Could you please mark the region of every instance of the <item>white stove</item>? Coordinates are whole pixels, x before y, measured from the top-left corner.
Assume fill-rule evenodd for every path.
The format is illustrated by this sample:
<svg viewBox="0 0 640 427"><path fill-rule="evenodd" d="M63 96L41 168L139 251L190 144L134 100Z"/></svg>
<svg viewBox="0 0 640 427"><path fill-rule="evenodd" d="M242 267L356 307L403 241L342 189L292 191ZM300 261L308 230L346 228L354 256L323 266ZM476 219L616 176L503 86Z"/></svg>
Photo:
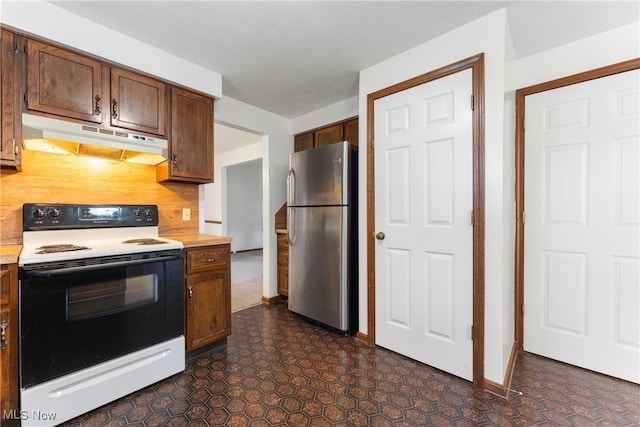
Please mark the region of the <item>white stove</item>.
<svg viewBox="0 0 640 427"><path fill-rule="evenodd" d="M23 248L19 257L20 306L20 361L21 413L31 418L23 419L23 426L53 426L184 370L185 362L184 323L184 256L183 243L158 236L159 213L156 205L108 205L24 204L23 209ZM36 413L55 414L55 418L34 419Z"/></svg>

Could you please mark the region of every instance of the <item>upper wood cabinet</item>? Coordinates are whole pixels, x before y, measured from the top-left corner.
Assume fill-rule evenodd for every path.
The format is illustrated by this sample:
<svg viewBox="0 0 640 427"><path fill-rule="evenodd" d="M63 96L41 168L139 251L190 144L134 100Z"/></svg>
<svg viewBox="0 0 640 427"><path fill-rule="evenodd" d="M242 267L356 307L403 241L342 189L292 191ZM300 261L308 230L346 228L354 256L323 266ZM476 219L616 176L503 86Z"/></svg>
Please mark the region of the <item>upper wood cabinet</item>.
<svg viewBox="0 0 640 427"><path fill-rule="evenodd" d="M111 68L111 101L109 114L111 118L111 125L136 131L151 133L159 135L165 135L166 117L166 86L163 82L128 71L116 68Z"/></svg>
<svg viewBox="0 0 640 427"><path fill-rule="evenodd" d="M354 145L358 146L358 118L356 117L303 133L294 136L294 152L302 151L327 145L346 140Z"/></svg>
<svg viewBox="0 0 640 427"><path fill-rule="evenodd" d="M157 166L157 181L181 181L203 183L213 183L213 152L214 148L213 131L213 98L179 88L171 88L171 134L169 148L169 160Z"/></svg>
<svg viewBox="0 0 640 427"><path fill-rule="evenodd" d="M27 40L27 109L97 123L102 123L102 107L105 102L102 92L102 62L53 46L33 40Z"/></svg>
<svg viewBox="0 0 640 427"><path fill-rule="evenodd" d="M27 40L27 94L26 107L31 110L128 130L166 136L166 111L167 107L166 86L164 82L136 73L107 65L92 58L34 40Z"/></svg>
<svg viewBox="0 0 640 427"><path fill-rule="evenodd" d="M19 45L20 37L6 30L1 30L0 35L0 116L1 120L0 133L0 166L5 167L20 168L22 155L21 146L21 128L19 79L21 66Z"/></svg>

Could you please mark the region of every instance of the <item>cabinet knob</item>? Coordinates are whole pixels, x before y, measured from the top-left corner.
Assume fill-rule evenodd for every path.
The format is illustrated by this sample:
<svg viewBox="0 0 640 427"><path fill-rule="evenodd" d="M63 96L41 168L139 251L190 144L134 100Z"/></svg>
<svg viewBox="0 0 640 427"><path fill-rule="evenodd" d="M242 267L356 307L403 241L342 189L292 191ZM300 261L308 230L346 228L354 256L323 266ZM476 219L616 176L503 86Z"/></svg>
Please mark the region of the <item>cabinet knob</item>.
<svg viewBox="0 0 640 427"><path fill-rule="evenodd" d="M192 301L193 294L193 290L191 285L188 285L188 302L191 303Z"/></svg>
<svg viewBox="0 0 640 427"><path fill-rule="evenodd" d="M113 119L117 119L118 116L117 107L118 104L116 98L112 99L112 117Z"/></svg>
<svg viewBox="0 0 640 427"><path fill-rule="evenodd" d="M95 102L94 113L95 115L99 115L101 112L101 99L100 95L96 95L95 98Z"/></svg>

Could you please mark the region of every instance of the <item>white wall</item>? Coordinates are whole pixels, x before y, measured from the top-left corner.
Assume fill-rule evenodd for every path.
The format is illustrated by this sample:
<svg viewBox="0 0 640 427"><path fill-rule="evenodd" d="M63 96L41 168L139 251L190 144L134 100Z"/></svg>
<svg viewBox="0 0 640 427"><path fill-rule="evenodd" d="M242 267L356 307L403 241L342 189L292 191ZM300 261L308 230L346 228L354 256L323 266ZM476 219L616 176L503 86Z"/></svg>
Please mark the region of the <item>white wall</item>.
<svg viewBox="0 0 640 427"><path fill-rule="evenodd" d="M238 251L263 248L262 195L262 161L258 160L247 163L225 167L226 176L223 180L226 190L226 196L222 204L226 209L226 215L223 220L223 234L232 238L231 251Z"/></svg>
<svg viewBox="0 0 640 427"><path fill-rule="evenodd" d="M338 102L304 115L294 118L291 124L291 134L295 134L303 132L356 116L358 115L358 97L356 96Z"/></svg>
<svg viewBox="0 0 640 427"><path fill-rule="evenodd" d="M276 263L277 257L274 215L286 200L286 179L289 155L293 149L293 138L291 132L291 121L280 116L231 98L225 97L215 103L215 109L214 113L217 120L265 135L261 145L263 164L262 180L263 192L262 216L264 225L263 234L263 296L272 297L277 295Z"/></svg>
<svg viewBox="0 0 640 427"><path fill-rule="evenodd" d="M223 169L231 165L235 165L262 159L263 151L263 143L256 143L251 145L227 152L216 155L214 161L214 183L203 185L204 193L204 209L201 217L202 223L200 227L204 233L219 235L225 235L223 228L225 221L226 213L223 214L223 200L227 199L226 193L223 198ZM217 221L223 222L218 224L205 223L204 220Z"/></svg>
<svg viewBox="0 0 640 427"><path fill-rule="evenodd" d="M485 377L498 383L503 382L505 362L503 352L504 341L503 332L504 313L512 312L512 306L505 306L502 297L505 287L513 288L512 274L505 274L504 259L513 259L513 244L505 245L511 238L510 218L505 218L504 205L513 203L512 194L505 194L504 181L513 177L512 161L504 159L503 115L504 95L504 76L506 28L506 10L500 10L364 70L360 72L359 123L360 146L364 147L366 143L367 119L367 95L373 92L435 69L484 52L485 56L485 189L486 193L485 288ZM367 273L366 256L360 259L360 331L367 333ZM366 150L360 150L360 206L366 206ZM366 254L368 237L366 231L366 209L360 209L360 252Z"/></svg>

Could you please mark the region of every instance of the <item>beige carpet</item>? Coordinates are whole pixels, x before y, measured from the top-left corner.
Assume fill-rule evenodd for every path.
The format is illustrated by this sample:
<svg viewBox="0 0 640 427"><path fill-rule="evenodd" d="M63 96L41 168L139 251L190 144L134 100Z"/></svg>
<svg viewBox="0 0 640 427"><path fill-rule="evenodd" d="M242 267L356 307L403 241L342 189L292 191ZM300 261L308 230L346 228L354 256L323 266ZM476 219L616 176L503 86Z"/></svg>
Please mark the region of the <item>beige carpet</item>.
<svg viewBox="0 0 640 427"><path fill-rule="evenodd" d="M262 303L263 273L263 251L262 249L233 253L231 256L231 310L234 312L254 306Z"/></svg>

